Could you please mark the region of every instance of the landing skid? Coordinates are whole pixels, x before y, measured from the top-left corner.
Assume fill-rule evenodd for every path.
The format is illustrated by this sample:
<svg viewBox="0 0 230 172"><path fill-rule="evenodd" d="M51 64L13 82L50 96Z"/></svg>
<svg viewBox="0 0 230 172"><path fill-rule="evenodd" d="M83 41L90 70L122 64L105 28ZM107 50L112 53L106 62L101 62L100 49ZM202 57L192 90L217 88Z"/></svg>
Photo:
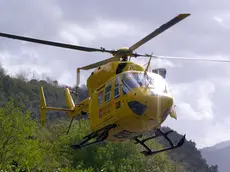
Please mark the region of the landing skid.
<svg viewBox="0 0 230 172"><path fill-rule="evenodd" d="M165 132L160 129L157 129L154 136L149 137L145 139L140 140L138 137L134 138L135 142L136 140L135 144L140 144L147 150L145 151L140 152L142 153L146 156L148 156L153 155L158 153L163 152L170 150L175 149L182 146L184 144L185 138L185 134L176 145L174 145L168 136L169 133L173 132L172 130ZM158 150L154 151L145 144L146 141L157 138L158 137L159 137L162 136L167 140L170 145L170 147L168 147Z"/></svg>
<svg viewBox="0 0 230 172"><path fill-rule="evenodd" d="M116 124L112 124L110 125L109 125L103 128L91 133L83 138L83 139L80 143L76 145L72 145L71 148L75 149L79 149L90 145L102 142L107 139L109 131L110 130L116 127ZM93 139L96 138L96 140L91 142L88 142L92 139Z"/></svg>

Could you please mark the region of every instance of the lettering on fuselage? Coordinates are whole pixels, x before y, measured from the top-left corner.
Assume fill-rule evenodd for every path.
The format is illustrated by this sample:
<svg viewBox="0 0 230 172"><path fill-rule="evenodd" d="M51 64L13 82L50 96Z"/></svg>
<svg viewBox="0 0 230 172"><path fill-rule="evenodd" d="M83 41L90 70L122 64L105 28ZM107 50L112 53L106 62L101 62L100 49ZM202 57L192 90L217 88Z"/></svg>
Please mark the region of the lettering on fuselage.
<svg viewBox="0 0 230 172"><path fill-rule="evenodd" d="M122 139L125 138L132 138L138 135L140 135L136 132L132 132L127 130L123 130L118 133L114 135L114 137Z"/></svg>
<svg viewBox="0 0 230 172"><path fill-rule="evenodd" d="M121 107L121 101L116 101L118 102L113 101L111 102L107 105L106 106L101 108L98 113L99 113L99 117L102 118L100 117L104 117L111 113L112 113L113 106L115 105L115 108L118 109Z"/></svg>
<svg viewBox="0 0 230 172"><path fill-rule="evenodd" d="M100 117L105 117L106 116L112 112L112 103L110 103L100 109L99 112L99 117L102 118Z"/></svg>

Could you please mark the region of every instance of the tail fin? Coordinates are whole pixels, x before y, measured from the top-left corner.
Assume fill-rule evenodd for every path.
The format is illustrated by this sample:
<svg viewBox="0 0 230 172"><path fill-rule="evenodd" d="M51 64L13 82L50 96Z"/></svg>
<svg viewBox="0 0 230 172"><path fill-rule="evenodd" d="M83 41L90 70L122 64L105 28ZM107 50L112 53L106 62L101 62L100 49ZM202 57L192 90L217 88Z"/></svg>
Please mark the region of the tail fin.
<svg viewBox="0 0 230 172"><path fill-rule="evenodd" d="M70 93L70 92L69 88L66 88L65 91L65 98L67 106L68 109L72 110L72 111L68 112L69 117L70 116L73 116L73 110L74 110L75 106L74 102Z"/></svg>
<svg viewBox="0 0 230 172"><path fill-rule="evenodd" d="M47 105L46 107L46 102L44 94L43 87L40 87L40 116L42 124L43 127L46 119L46 109Z"/></svg>

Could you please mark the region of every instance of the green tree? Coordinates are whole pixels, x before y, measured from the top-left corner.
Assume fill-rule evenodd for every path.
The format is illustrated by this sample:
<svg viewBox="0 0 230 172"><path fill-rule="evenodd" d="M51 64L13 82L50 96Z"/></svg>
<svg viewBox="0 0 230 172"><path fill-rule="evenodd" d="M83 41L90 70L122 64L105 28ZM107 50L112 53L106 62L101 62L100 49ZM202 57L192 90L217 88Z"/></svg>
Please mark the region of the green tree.
<svg viewBox="0 0 230 172"><path fill-rule="evenodd" d="M11 162L16 161L18 165L24 167L33 168L37 167L42 160L41 153L40 155L38 140L33 137L37 129L36 121L30 119L30 115L29 111L24 114L22 109L16 106L13 100L12 100L3 107L0 108L0 168L3 169L7 167Z"/></svg>

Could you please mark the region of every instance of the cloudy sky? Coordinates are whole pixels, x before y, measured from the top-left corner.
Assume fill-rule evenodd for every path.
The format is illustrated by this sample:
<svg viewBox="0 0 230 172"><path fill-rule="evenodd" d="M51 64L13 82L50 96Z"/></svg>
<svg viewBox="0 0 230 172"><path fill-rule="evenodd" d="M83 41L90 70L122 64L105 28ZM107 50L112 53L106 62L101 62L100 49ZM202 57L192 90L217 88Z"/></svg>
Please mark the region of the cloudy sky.
<svg viewBox="0 0 230 172"><path fill-rule="evenodd" d="M230 37L230 13L229 11L230 1L224 0L217 1L211 0L186 0L153 2L151 1L134 1L128 0L124 2L120 0L108 2L104 0L92 1L81 1L43 0L38 1L32 0L17 1L15 0L0 0L0 32L15 34L37 38L98 48L103 47L109 49L117 49L124 46L128 47L161 25L180 13L191 13L191 16L160 35L138 49L138 53L152 53L160 55L192 57L213 58L230 58L230 51L229 47ZM173 128L183 134L187 134L187 138L196 142L198 148L212 145L225 140L230 140L230 115L228 109L230 103L228 100L230 93L230 63L197 62L193 61L169 60L171 61L153 61L151 67L165 67L168 71L167 76L167 80L171 87L177 103L178 121L168 118L165 124ZM0 62L7 70L9 74L13 75L21 69L29 69L40 75L45 74L57 80L63 84L72 85L76 82L75 79L76 68L91 63L108 58L111 55L100 53L90 53L58 48L47 46L0 38ZM90 72L83 72L81 80L84 83ZM147 61L142 59L136 62L143 64Z"/></svg>

